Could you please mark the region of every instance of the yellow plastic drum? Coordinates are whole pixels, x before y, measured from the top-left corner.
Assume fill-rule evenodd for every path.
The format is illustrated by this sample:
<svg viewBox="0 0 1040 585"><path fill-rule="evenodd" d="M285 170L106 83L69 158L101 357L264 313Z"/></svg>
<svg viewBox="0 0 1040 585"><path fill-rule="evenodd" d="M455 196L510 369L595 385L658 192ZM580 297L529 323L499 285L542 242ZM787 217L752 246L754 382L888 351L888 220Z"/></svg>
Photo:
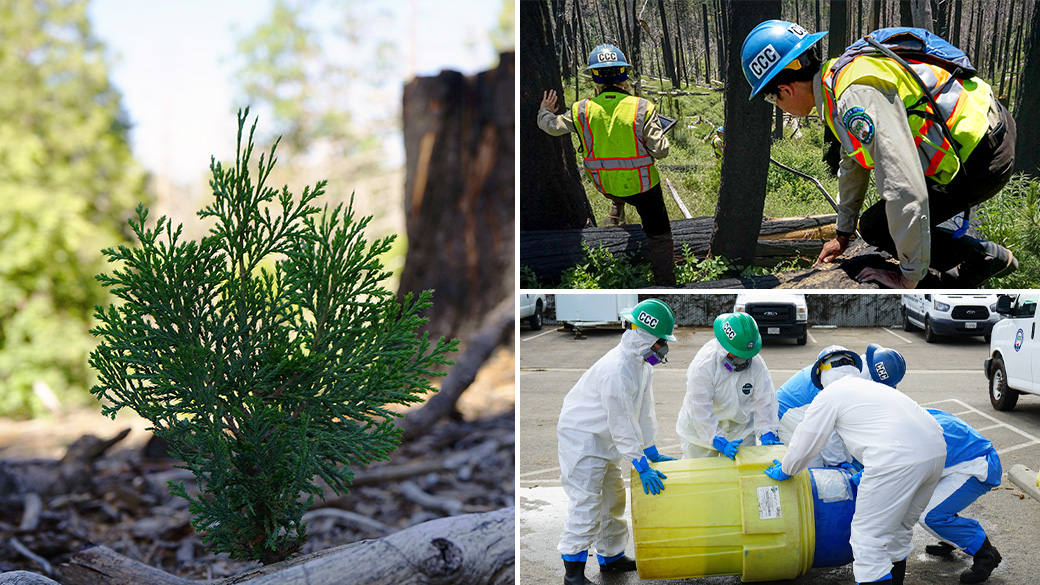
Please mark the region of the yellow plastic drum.
<svg viewBox="0 0 1040 585"><path fill-rule="evenodd" d="M639 579L667 579L739 574L744 582L792 579L803 574L813 565L815 539L814 494L808 470L787 481L777 482L762 473L775 459L781 459L786 450L785 446L752 446L741 448L734 462L725 456L657 463L652 466L666 475L665 490L657 496L644 494L637 472L632 474L632 519Z"/></svg>

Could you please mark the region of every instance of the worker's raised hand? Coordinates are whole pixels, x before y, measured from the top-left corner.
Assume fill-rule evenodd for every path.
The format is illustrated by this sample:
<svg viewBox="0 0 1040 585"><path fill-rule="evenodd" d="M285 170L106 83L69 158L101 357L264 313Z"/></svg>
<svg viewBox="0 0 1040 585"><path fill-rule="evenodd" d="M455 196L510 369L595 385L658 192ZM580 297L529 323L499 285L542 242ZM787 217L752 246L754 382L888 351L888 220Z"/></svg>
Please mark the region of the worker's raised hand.
<svg viewBox="0 0 1040 585"><path fill-rule="evenodd" d="M821 263L829 263L840 256L847 249L848 243L847 238L837 237L826 242L823 247L816 262L813 267L817 266Z"/></svg>
<svg viewBox="0 0 1040 585"><path fill-rule="evenodd" d="M555 113L557 104L557 96L555 90L548 90L543 93L543 97L541 101L540 107L547 109L551 112Z"/></svg>

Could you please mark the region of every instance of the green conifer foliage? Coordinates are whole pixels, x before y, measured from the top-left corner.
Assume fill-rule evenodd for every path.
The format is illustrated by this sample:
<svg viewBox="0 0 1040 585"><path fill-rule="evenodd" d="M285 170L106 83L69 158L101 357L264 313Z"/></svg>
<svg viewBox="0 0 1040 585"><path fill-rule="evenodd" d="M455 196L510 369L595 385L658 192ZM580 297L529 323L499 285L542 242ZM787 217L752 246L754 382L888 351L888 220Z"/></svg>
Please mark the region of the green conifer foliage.
<svg viewBox="0 0 1040 585"><path fill-rule="evenodd" d="M171 485L174 493L189 500L194 525L213 550L270 564L296 552L307 538L301 515L322 491L315 482L316 476L343 494L354 476L349 467L387 458L400 441L389 405L417 402L431 388L429 379L457 343L415 333L425 321L419 313L430 305L430 291L400 302L380 283L388 276L377 257L390 248L393 236L368 243L362 234L370 218L355 218L351 206L319 209L315 204L324 192L324 180L295 197L284 186L280 192L264 184L275 164L274 149L259 158L255 183L249 171L256 122L242 144L247 111L240 112L237 158L231 169L211 161L213 202L197 214L215 222L207 238L188 242L165 217L147 228L147 210L141 205L130 225L140 244L103 250L114 270L97 278L122 302L97 309L99 345L90 358L100 377L91 392L104 401L103 413L110 416L127 406L145 418L200 481L201 495L188 494L182 485Z"/></svg>

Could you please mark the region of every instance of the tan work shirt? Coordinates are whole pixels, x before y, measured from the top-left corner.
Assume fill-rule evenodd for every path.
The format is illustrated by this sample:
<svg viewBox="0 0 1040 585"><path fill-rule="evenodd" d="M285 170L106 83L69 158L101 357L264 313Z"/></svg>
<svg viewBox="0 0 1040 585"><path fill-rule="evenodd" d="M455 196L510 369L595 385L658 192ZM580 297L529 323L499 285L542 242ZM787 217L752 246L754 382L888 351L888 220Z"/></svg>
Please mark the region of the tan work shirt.
<svg viewBox="0 0 1040 585"><path fill-rule="evenodd" d="M885 202L889 231L895 244L902 273L908 280L919 281L926 275L930 261L930 233L928 191L923 171L901 98L894 87L879 88L859 83L849 86L836 101L836 113L840 120L851 107L862 107L874 124L873 140L865 145L875 165L875 182L878 193ZM839 183L837 229L846 232L854 231L870 181L870 170L861 166L843 150L838 175ZM813 85L817 111L825 113L821 74L817 73Z"/></svg>

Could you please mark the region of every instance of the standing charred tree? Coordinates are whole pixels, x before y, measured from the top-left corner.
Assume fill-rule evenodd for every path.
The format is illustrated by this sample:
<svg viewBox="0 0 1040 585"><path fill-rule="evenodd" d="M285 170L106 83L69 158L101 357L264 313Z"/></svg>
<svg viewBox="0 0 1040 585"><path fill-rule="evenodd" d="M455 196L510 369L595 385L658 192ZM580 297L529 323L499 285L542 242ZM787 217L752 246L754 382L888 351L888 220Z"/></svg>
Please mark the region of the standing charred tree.
<svg viewBox="0 0 1040 585"><path fill-rule="evenodd" d="M773 113L770 106L762 100L748 100L749 87L745 82L740 56L743 42L748 33L762 21L779 18L781 13L781 0L734 0L726 3L730 47L729 54L734 56L728 63L727 79L733 81L725 86L725 127L741 131L727 133L721 172L721 183L710 246L710 255L723 257L741 265L750 265L754 258L764 205L770 150L770 125Z"/></svg>
<svg viewBox="0 0 1040 585"><path fill-rule="evenodd" d="M663 52L664 66L668 76L671 79L674 90L680 87L675 59L672 49L664 4L664 0L658 0L659 9L662 29L661 43Z"/></svg>
<svg viewBox="0 0 1040 585"><path fill-rule="evenodd" d="M1040 112L1040 93L1033 88L1040 87L1040 2L1034 4L1029 33L1025 45L1025 59L1019 73L1021 81L1018 85L1015 112L1015 118L1023 129L1018 132L1016 144L1016 167L1018 171L1027 173L1034 177L1040 177L1040 132L1023 130L1032 127Z"/></svg>
<svg viewBox="0 0 1040 585"><path fill-rule="evenodd" d="M544 1L522 1L520 5L521 43L524 52L521 67L520 110L519 121L521 137L520 173L521 185L520 231L581 228L593 222L592 210L582 185L572 141L569 137L553 137L541 131L536 124L537 114L544 90L554 89L563 98L560 69L551 34L548 6Z"/></svg>
<svg viewBox="0 0 1040 585"><path fill-rule="evenodd" d="M705 84L710 87L711 79L710 37L709 32L708 12L706 3L702 3L703 36L704 40L705 72Z"/></svg>
<svg viewBox="0 0 1040 585"><path fill-rule="evenodd" d="M833 0L830 2L829 33L827 37L828 45L828 58L835 58L841 55L849 44L848 33L848 17L847 19L848 7L847 0Z"/></svg>
<svg viewBox="0 0 1040 585"><path fill-rule="evenodd" d="M514 294L516 277L514 220L515 138L515 54L503 53L497 68L468 77L453 71L444 71L435 77L417 78L406 85L403 92L403 123L406 160L405 210L408 249L399 285L399 295L433 288L436 301L427 314L430 320L426 327L432 334L466 338L501 300Z"/></svg>

